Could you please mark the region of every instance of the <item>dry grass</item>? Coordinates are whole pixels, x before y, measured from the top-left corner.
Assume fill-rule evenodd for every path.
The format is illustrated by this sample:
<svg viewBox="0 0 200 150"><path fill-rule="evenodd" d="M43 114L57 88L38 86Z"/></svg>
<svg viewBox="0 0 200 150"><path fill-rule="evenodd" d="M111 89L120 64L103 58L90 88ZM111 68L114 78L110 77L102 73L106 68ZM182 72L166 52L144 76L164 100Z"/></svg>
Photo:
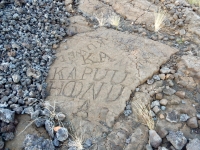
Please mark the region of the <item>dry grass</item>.
<svg viewBox="0 0 200 150"><path fill-rule="evenodd" d="M83 132L82 128L82 124L80 121L80 126L79 124L81 131L80 135L81 134L79 137L73 126L70 121L70 124L69 129L70 129L72 133L70 134L72 138L72 142L71 140L68 144L69 147L75 147L76 149L77 150L83 150L84 149L83 144L84 139L83 136L85 132L85 129Z"/></svg>
<svg viewBox="0 0 200 150"><path fill-rule="evenodd" d="M69 147L76 147L76 150L83 150L84 149L83 144L83 139L76 136L74 138L73 136L73 141L70 141L68 144Z"/></svg>
<svg viewBox="0 0 200 150"><path fill-rule="evenodd" d="M166 17L166 13L162 10L161 9L160 7L158 10L154 12L155 20L155 32L157 32L162 28L163 24L164 21Z"/></svg>
<svg viewBox="0 0 200 150"><path fill-rule="evenodd" d="M54 100L54 105L52 106L49 102L45 101L47 102L44 102L44 108L48 110L50 114L50 115L49 119L54 123L55 118L58 122L59 124L59 126L64 127L64 126L61 120L60 121L58 116L63 113L59 112L57 113L55 109L56 109L55 103L56 103ZM17 134L17 136L21 135L26 129L34 123L37 119L41 118L43 117L39 117L33 120L21 131Z"/></svg>
<svg viewBox="0 0 200 150"><path fill-rule="evenodd" d="M187 0L189 4L194 5L196 5L200 7L200 0Z"/></svg>
<svg viewBox="0 0 200 150"><path fill-rule="evenodd" d="M56 120L57 120L59 124L59 126L64 127L63 123L62 122L59 118L59 115L63 113L59 112L57 114L56 109L56 104L55 106L56 102L54 100L54 105L52 106L49 102L45 101L44 104L44 108L48 110L50 114L49 120L50 119L53 123L55 119Z"/></svg>
<svg viewBox="0 0 200 150"><path fill-rule="evenodd" d="M140 103L136 101L134 101L133 104L135 106L136 110L136 112L139 118L141 118L141 120L142 124L146 125L149 129L150 130L154 130L155 125L154 121L150 115L149 111L147 107L148 106L146 106L142 103Z"/></svg>
<svg viewBox="0 0 200 150"><path fill-rule="evenodd" d="M96 15L98 14L94 15L96 19L97 20L100 27L105 25L107 21L107 19L104 15L103 13L99 13L101 14Z"/></svg>
<svg viewBox="0 0 200 150"><path fill-rule="evenodd" d="M120 16L116 15L113 15L109 17L109 23L113 26L117 28L119 27L120 21Z"/></svg>

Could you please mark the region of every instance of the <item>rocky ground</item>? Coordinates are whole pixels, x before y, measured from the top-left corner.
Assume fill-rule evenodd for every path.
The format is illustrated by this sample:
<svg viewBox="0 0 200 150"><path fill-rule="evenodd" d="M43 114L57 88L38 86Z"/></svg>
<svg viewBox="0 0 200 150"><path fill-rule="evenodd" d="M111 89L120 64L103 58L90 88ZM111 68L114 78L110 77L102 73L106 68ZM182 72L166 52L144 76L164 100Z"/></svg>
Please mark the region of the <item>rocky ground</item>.
<svg viewBox="0 0 200 150"><path fill-rule="evenodd" d="M178 150L200 150L200 59L200 16L200 7L196 4L192 4L184 0L67 0L63 1L45 0L1 0L0 5L0 119L0 149L20 150L45 149L61 149L79 150L84 149L105 150ZM165 19L160 30L155 33L155 11L159 8L165 11Z"/></svg>

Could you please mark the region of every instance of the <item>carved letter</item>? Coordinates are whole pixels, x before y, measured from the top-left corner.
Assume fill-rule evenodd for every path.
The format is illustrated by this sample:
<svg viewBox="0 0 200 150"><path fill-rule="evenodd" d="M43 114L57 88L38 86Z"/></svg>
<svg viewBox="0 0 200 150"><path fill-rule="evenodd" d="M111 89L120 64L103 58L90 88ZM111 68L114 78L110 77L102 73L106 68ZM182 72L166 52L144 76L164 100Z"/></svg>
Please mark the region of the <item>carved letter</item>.
<svg viewBox="0 0 200 150"><path fill-rule="evenodd" d="M67 83L66 83L63 89L63 90L62 94L67 97L75 98L76 97L81 93L83 86L82 82L70 81Z"/></svg>
<svg viewBox="0 0 200 150"><path fill-rule="evenodd" d="M82 80L83 80L85 75L88 74L88 75L92 73L93 71L93 69L88 67L85 67L85 69L82 76Z"/></svg>
<svg viewBox="0 0 200 150"><path fill-rule="evenodd" d="M89 55L85 58L82 54L82 56L84 63L85 64L94 63L94 61L90 59L90 55L91 57L93 53L89 53ZM90 62L87 62L88 61Z"/></svg>
<svg viewBox="0 0 200 150"><path fill-rule="evenodd" d="M96 76L99 71L99 68L96 68L96 69L93 80L98 81L99 81L106 77L107 74L109 70L104 70L106 71L104 75L103 75L97 79L97 77Z"/></svg>
<svg viewBox="0 0 200 150"><path fill-rule="evenodd" d="M99 54L100 58L100 62L105 62L106 60L106 59L110 61L114 61L109 57L111 56L109 56L105 53L104 52L100 52Z"/></svg>
<svg viewBox="0 0 200 150"><path fill-rule="evenodd" d="M68 77L66 78L68 79L72 79L70 80L76 79L76 67L74 67L71 72L70 72Z"/></svg>
<svg viewBox="0 0 200 150"><path fill-rule="evenodd" d="M114 70L113 77L112 75L111 82L113 84L119 84L123 82L123 80L124 82L128 74L130 74L130 72L126 72L125 70L124 77L120 80L118 77L117 80L119 82L115 82L114 79L114 78L116 74L117 71L118 73L118 70Z"/></svg>
<svg viewBox="0 0 200 150"><path fill-rule="evenodd" d="M63 68L58 71L58 67L55 67L55 71L52 79L49 80L54 80L56 76L57 75L58 75L60 80L63 80L63 76L62 71L66 68L68 67L61 67Z"/></svg>
<svg viewBox="0 0 200 150"><path fill-rule="evenodd" d="M51 81L50 85L49 86L49 90L48 90L50 95L51 92L51 94L54 93L50 91L55 90L55 96L59 96L61 93L62 88L64 84L65 83L61 82L61 86L59 87L55 87L53 86L55 82L56 81Z"/></svg>
<svg viewBox="0 0 200 150"><path fill-rule="evenodd" d="M98 90L97 91L96 93L95 90L95 83L93 82L94 83L90 83L87 89L83 94L81 98L82 99L84 99L85 94L91 89L92 91L93 99L94 101L97 97L98 98L100 92L104 84L107 84L103 82L102 82Z"/></svg>
<svg viewBox="0 0 200 150"><path fill-rule="evenodd" d="M121 87L118 93L117 92L116 90L113 90L114 85L112 85L107 95L107 96L106 100L109 101L114 101L118 99L121 95L124 89L124 86L120 85ZM116 94L113 94L116 95L115 99L113 95L112 96L112 98L110 98L111 96L110 96L112 92ZM117 86L116 84L115 86Z"/></svg>

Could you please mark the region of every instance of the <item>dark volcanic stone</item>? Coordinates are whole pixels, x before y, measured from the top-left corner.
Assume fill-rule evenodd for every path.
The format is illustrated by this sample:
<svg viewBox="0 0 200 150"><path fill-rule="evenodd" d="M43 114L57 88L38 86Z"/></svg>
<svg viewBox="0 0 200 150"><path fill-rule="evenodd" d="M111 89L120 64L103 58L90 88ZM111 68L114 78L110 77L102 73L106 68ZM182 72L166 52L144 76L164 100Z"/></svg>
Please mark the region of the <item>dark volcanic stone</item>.
<svg viewBox="0 0 200 150"><path fill-rule="evenodd" d="M7 123L12 122L14 122L15 112L13 111L8 110L10 109L6 109L0 108L0 120L1 120Z"/></svg>
<svg viewBox="0 0 200 150"><path fill-rule="evenodd" d="M184 137L182 132L180 131L175 132L171 131L170 131L168 135L166 137L169 142L177 149L180 150L184 147L187 142L187 139Z"/></svg>
<svg viewBox="0 0 200 150"><path fill-rule="evenodd" d="M55 148L52 141L48 139L44 139L43 137L39 137L35 135L28 134L25 139L23 143L23 146L25 150L35 150L33 149L37 150L35 149L40 150L55 150Z"/></svg>

